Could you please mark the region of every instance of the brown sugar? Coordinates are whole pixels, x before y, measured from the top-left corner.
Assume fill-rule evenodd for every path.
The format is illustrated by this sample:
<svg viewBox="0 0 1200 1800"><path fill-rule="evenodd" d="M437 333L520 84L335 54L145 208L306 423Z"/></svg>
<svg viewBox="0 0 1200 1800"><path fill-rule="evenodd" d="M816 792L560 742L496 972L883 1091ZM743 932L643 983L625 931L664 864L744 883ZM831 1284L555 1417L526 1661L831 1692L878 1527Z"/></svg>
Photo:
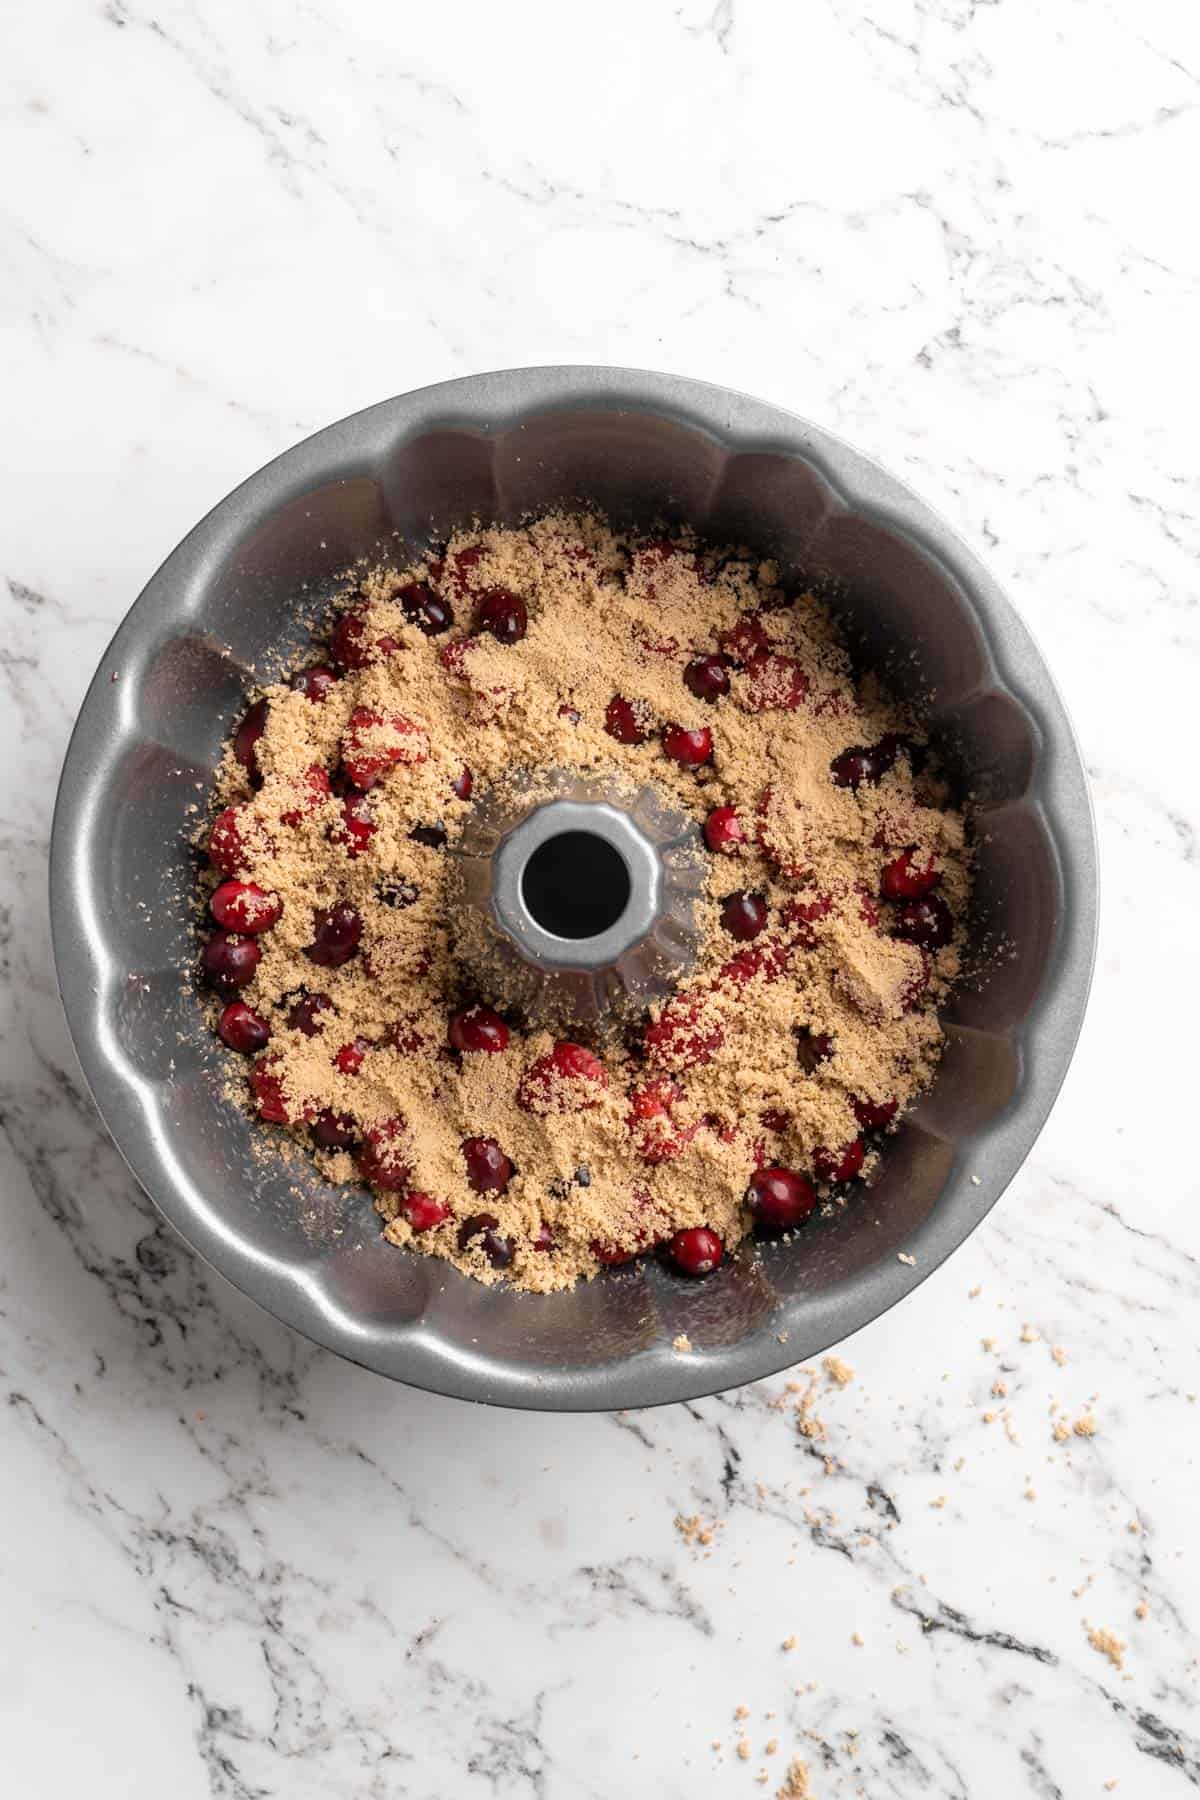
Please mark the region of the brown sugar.
<svg viewBox="0 0 1200 1800"><path fill-rule="evenodd" d="M752 1226L746 1187L763 1163L809 1173L824 1205L843 1204L850 1189L836 1177L845 1148L861 1143L861 1178L873 1175L886 1131L931 1080L943 1043L935 1009L959 974L971 865L964 821L927 755L919 718L890 700L871 676L856 681L826 606L810 593L785 593L773 564L680 539L647 544L585 514L460 534L435 558L352 570L331 642L341 672L321 688L277 684L263 691L265 726L244 760L227 750L216 795L224 810L207 841L215 868L260 890L283 910L254 940L261 960L237 995L270 1035L251 1070L251 1100L264 1118L309 1143L330 1182L369 1181L389 1241L447 1258L475 1277L543 1292L568 1286L692 1226L709 1226L731 1250ZM592 1042L590 1062L561 1068L560 1039L528 1026L513 995L479 990L480 972L456 886L454 847L482 795L529 794L550 770L602 776L617 793L649 785L700 828L714 808L733 807L745 830L739 854L711 854L696 911L697 960L676 991L625 1034ZM904 899L881 896L883 869L931 869L948 927L904 921ZM477 1002L503 1013L502 1043L470 1051L447 1044L449 1015ZM723 900L742 891L762 897L769 922L751 942L734 941L721 923ZM711 758L692 768L664 753L664 730L711 731ZM701 699L683 675L692 657L722 654L726 693ZM628 703L640 742L623 742L605 726L614 697ZM484 1183L463 1152L469 1140L489 1141ZM856 787L830 773L849 750L859 757Z"/></svg>

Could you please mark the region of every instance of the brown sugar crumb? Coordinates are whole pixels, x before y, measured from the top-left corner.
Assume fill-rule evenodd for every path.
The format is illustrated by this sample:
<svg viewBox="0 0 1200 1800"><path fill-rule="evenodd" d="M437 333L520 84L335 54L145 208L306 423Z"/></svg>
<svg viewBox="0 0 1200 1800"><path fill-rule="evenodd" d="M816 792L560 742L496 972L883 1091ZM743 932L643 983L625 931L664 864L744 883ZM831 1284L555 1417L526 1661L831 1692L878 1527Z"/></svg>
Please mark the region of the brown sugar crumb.
<svg viewBox="0 0 1200 1800"><path fill-rule="evenodd" d="M862 1633L856 1630L851 1637L851 1643L857 1647L862 1647L865 1642Z"/></svg>
<svg viewBox="0 0 1200 1800"><path fill-rule="evenodd" d="M1024 1323L1021 1328L1020 1334L1020 1341L1027 1344L1039 1341L1040 1334L1030 1323Z"/></svg>
<svg viewBox="0 0 1200 1800"><path fill-rule="evenodd" d="M839 1386L845 1386L852 1382L855 1376L855 1369L843 1361L835 1355L829 1355L824 1358L823 1366L830 1380Z"/></svg>
<svg viewBox="0 0 1200 1800"><path fill-rule="evenodd" d="M1064 1421L1060 1419L1055 1421L1052 1427L1052 1436L1055 1442L1060 1443L1067 1441L1071 1435L1071 1427Z"/></svg>
<svg viewBox="0 0 1200 1800"><path fill-rule="evenodd" d="M1089 1438L1095 1435L1097 1428L1097 1422L1095 1416L1089 1412L1083 1414L1073 1422L1072 1429L1074 1435L1084 1438Z"/></svg>
<svg viewBox="0 0 1200 1800"><path fill-rule="evenodd" d="M808 1765L796 1756L791 1760L783 1783L776 1791L776 1800L818 1800L809 1782Z"/></svg>
<svg viewBox="0 0 1200 1800"><path fill-rule="evenodd" d="M901 1252L897 1254L897 1260L903 1264L910 1267L916 1267L916 1258L909 1254Z"/></svg>
<svg viewBox="0 0 1200 1800"><path fill-rule="evenodd" d="M875 1174L881 1136L930 1083L944 1044L936 1010L959 976L972 864L965 823L925 747L921 718L855 671L823 600L782 587L777 567L741 552L711 551L687 535L646 543L592 514L460 532L432 556L348 571L320 690L277 682L260 693L262 733L224 756L202 896L207 903L221 875L248 883L260 960L237 997L259 1018L250 1072L252 1105L335 1184L367 1181L389 1243L446 1259L476 1279L541 1292L567 1288L690 1227L708 1226L731 1251L753 1224L745 1198L762 1143L774 1165L815 1174L822 1205L844 1204L851 1191L838 1169ZM694 909L696 964L670 995L607 1036L567 1019L533 1029L520 987L461 893L462 842L489 814L535 804L553 770L631 802L642 793L699 831L714 810L731 807L744 828L739 854L705 853ZM935 893L916 906L880 898L884 868L908 855L937 874ZM763 896L768 924L740 950L722 923L723 902L742 890ZM683 677L692 659L722 651L727 693L701 699ZM712 733L712 754L697 768L668 754L673 730ZM451 1015L480 1008L473 1040L447 1035ZM895 1104L883 1127L861 1125L861 1113ZM629 711L615 735L609 707L619 698ZM245 1061L228 1091L245 1095Z"/></svg>
<svg viewBox="0 0 1200 1800"><path fill-rule="evenodd" d="M744 1720L750 1716L750 1709L743 1704L745 1703L741 1703L735 1708L733 1716L736 1722Z"/></svg>
<svg viewBox="0 0 1200 1800"><path fill-rule="evenodd" d="M692 1345L690 1340L686 1334L681 1333L672 1340L672 1346L675 1351L682 1353L689 1353L692 1349Z"/></svg>
<svg viewBox="0 0 1200 1800"><path fill-rule="evenodd" d="M1084 1626L1090 1645L1099 1653L1105 1656L1116 1669L1123 1670L1124 1666L1123 1658L1127 1645L1112 1632L1106 1628L1092 1626L1085 1621Z"/></svg>
<svg viewBox="0 0 1200 1800"><path fill-rule="evenodd" d="M1053 1360L1060 1367L1065 1365L1068 1359L1066 1349L1060 1345L1056 1345L1051 1347L1050 1353Z"/></svg>
<svg viewBox="0 0 1200 1800"><path fill-rule="evenodd" d="M723 1528L723 1521L705 1522L699 1514L688 1516L677 1514L674 1520L674 1527L685 1543L692 1547L697 1544L707 1548L713 1544L716 1533Z"/></svg>
<svg viewBox="0 0 1200 1800"><path fill-rule="evenodd" d="M744 1738L737 1740L736 1751L739 1758L744 1761L749 1761L753 1753L750 1741Z"/></svg>
<svg viewBox="0 0 1200 1800"><path fill-rule="evenodd" d="M1144 1620L1149 1614L1149 1607L1147 1601L1141 1600L1134 1609L1135 1616L1140 1620Z"/></svg>
<svg viewBox="0 0 1200 1800"><path fill-rule="evenodd" d="M782 1651L789 1652L795 1649L798 1641L796 1636L793 1633L783 1640L781 1645Z"/></svg>

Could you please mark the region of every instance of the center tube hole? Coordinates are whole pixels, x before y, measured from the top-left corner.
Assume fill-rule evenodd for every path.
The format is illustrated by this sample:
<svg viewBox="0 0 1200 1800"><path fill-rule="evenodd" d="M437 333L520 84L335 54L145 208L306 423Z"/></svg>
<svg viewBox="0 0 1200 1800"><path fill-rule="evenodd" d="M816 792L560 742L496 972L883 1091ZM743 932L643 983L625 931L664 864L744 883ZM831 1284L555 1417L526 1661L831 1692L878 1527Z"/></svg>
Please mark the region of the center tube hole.
<svg viewBox="0 0 1200 1800"><path fill-rule="evenodd" d="M522 898L530 915L543 930L559 938L578 940L596 937L614 925L625 911L631 892L630 872L621 854L605 839L588 831L565 831L544 841L530 857L521 875Z"/></svg>

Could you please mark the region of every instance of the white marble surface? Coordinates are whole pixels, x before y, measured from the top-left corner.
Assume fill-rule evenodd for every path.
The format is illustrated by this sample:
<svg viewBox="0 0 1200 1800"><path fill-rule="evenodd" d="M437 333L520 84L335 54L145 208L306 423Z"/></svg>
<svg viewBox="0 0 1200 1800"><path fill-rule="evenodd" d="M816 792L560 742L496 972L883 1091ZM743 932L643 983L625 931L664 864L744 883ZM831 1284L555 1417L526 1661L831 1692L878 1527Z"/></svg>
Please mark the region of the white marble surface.
<svg viewBox="0 0 1200 1800"><path fill-rule="evenodd" d="M606 6L335 0L50 0L8 14L0 60L3 680L0 1373L0 1788L13 1799L577 1799L773 1793L798 1750L819 1800L1180 1795L1200 1786L1200 1585L1196 1561L1200 1271L1195 1140L1198 882L1197 341L1200 12L1178 0L608 0ZM1088 1027L1064 1094L1028 1166L970 1245L896 1311L841 1349L857 1379L818 1398L826 1438L805 1439L771 1385L635 1418L501 1416L393 1388L294 1339L198 1266L134 1190L81 1091L49 973L43 861L55 780L72 716L110 629L177 537L235 481L307 431L391 392L479 367L586 359L675 369L751 389L834 426L913 481L987 557L1040 637L1067 693L1094 777L1105 877L1102 945ZM677 1511L722 1523L708 1558L676 1534ZM1122 1671L1090 1647L1085 1620L1128 1642ZM1053 1442L1051 1402L1097 1432ZM739 1702L752 1755L733 1753Z"/></svg>

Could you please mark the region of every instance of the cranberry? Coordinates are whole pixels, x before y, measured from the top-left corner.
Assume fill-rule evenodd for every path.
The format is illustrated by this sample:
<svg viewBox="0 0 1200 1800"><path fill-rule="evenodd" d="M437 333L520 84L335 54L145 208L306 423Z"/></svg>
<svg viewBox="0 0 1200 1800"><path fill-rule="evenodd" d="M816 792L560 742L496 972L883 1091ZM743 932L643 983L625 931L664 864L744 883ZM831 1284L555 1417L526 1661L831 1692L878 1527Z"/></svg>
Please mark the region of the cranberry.
<svg viewBox="0 0 1200 1800"><path fill-rule="evenodd" d="M644 1036L646 1054L655 1062L680 1069L707 1064L723 1045L725 1036L724 1027L719 1017L705 1014L705 995L699 991L686 994L678 994L664 1004L658 1018L647 1026Z"/></svg>
<svg viewBox="0 0 1200 1800"><path fill-rule="evenodd" d="M794 710L800 706L808 691L808 679L793 658L771 653L759 653L751 658L747 670L749 683L748 704L752 711Z"/></svg>
<svg viewBox="0 0 1200 1800"><path fill-rule="evenodd" d="M881 892L884 898L895 901L923 899L940 882L940 873L934 869L932 856L923 868L915 865L912 850L905 850L902 854L886 865L881 876Z"/></svg>
<svg viewBox="0 0 1200 1800"><path fill-rule="evenodd" d="M718 641L720 647L732 661L738 664L748 663L755 655L770 651L770 641L760 614L745 614L732 629L719 634Z"/></svg>
<svg viewBox="0 0 1200 1800"><path fill-rule="evenodd" d="M683 1152L701 1129L698 1123L686 1128L676 1125L671 1118L671 1109L682 1093L679 1086L668 1077L654 1077L630 1095L632 1132L636 1151L646 1162L655 1165L672 1160Z"/></svg>
<svg viewBox="0 0 1200 1800"><path fill-rule="evenodd" d="M780 913L781 923L801 947L814 948L818 940L818 935L813 929L814 923L832 913L832 898L828 895L821 895L811 901L801 901L795 900L786 902Z"/></svg>
<svg viewBox="0 0 1200 1800"><path fill-rule="evenodd" d="M552 1230L546 1222L542 1221L539 1226L531 1241L532 1250L546 1254L555 1248L555 1240Z"/></svg>
<svg viewBox="0 0 1200 1800"><path fill-rule="evenodd" d="M830 764L831 774L836 785L856 789L865 782L873 785L878 783L887 768L873 748L853 747L839 754Z"/></svg>
<svg viewBox="0 0 1200 1800"><path fill-rule="evenodd" d="M318 664L305 669L296 671L291 678L291 688L295 691L300 691L313 703L323 703L338 681L337 672L326 664Z"/></svg>
<svg viewBox="0 0 1200 1800"><path fill-rule="evenodd" d="M832 1183L845 1183L854 1178L862 1169L866 1151L860 1138L855 1138L836 1152L827 1148L819 1148L814 1151L813 1160L815 1170L820 1179Z"/></svg>
<svg viewBox="0 0 1200 1800"><path fill-rule="evenodd" d="M445 580L449 581L460 594L466 591L470 572L484 555L484 547L476 545L455 553L448 572L444 561L434 561L429 564L429 573L432 580L440 584Z"/></svg>
<svg viewBox="0 0 1200 1800"><path fill-rule="evenodd" d="M714 702L729 692L730 683L727 658L717 655L701 655L692 659L685 668L683 678L686 686L697 698L710 702Z"/></svg>
<svg viewBox="0 0 1200 1800"><path fill-rule="evenodd" d="M788 1128L790 1121L790 1115L784 1110L777 1108L769 1108L764 1110L760 1116L761 1122L765 1129L777 1135L783 1134Z"/></svg>
<svg viewBox="0 0 1200 1800"><path fill-rule="evenodd" d="M388 769L399 764L411 765L427 760L429 752L428 736L420 727L404 716L397 714L386 715L368 708L358 707L351 715L342 740L342 761L349 779L359 790L367 790L378 782Z"/></svg>
<svg viewBox="0 0 1200 1800"><path fill-rule="evenodd" d="M324 1027L323 1015L333 1011L333 1001L323 993L305 995L290 1008L287 1017L287 1025L310 1038L316 1036Z"/></svg>
<svg viewBox="0 0 1200 1800"><path fill-rule="evenodd" d="M343 800L341 822L335 829L335 835L345 848L347 855L353 859L364 853L378 829L372 802L367 794L356 791L350 794Z"/></svg>
<svg viewBox="0 0 1200 1800"><path fill-rule="evenodd" d="M362 921L358 910L347 902L337 902L332 908L317 913L312 943L306 947L305 953L312 962L324 967L341 967L357 953L362 935Z"/></svg>
<svg viewBox="0 0 1200 1800"><path fill-rule="evenodd" d="M481 1249L493 1268L502 1268L510 1265L515 1251L515 1243L512 1238L503 1236L498 1229L498 1221L493 1214L481 1213L470 1217L462 1222L457 1233L458 1248L464 1251L477 1240Z"/></svg>
<svg viewBox="0 0 1200 1800"><path fill-rule="evenodd" d="M415 903L419 895L419 891L415 885L401 878L383 879L377 884L376 895L380 902L394 909L403 910Z"/></svg>
<svg viewBox="0 0 1200 1800"><path fill-rule="evenodd" d="M378 636L372 643L368 635L369 622L366 608L360 606L342 614L333 629L330 640L330 649L333 660L344 670L362 669L376 657L386 657L395 653L400 647L394 638L386 634Z"/></svg>
<svg viewBox="0 0 1200 1800"><path fill-rule="evenodd" d="M210 861L221 873L232 876L246 864L248 855L244 839L243 822L247 816L243 807L231 806L224 809L215 819L209 834L207 850Z"/></svg>
<svg viewBox="0 0 1200 1800"><path fill-rule="evenodd" d="M245 714L233 737L233 748L236 759L253 778L258 775L257 747L266 727L269 705L267 699L263 698L254 703Z"/></svg>
<svg viewBox="0 0 1200 1800"><path fill-rule="evenodd" d="M720 917L724 930L739 941L749 941L758 935L767 925L768 909L765 899L761 895L740 891L729 895L723 903Z"/></svg>
<svg viewBox="0 0 1200 1800"><path fill-rule="evenodd" d="M878 750L888 759L887 766L891 767L899 755L904 755L909 762L911 772L915 775L922 773L926 765L928 754L927 746L918 744L907 735L896 733L887 733L879 741Z"/></svg>
<svg viewBox="0 0 1200 1800"><path fill-rule="evenodd" d="M453 611L448 601L434 593L432 589L423 583L412 583L401 588L397 596L406 619L417 627L425 636L436 636L449 629L453 622Z"/></svg>
<svg viewBox="0 0 1200 1800"><path fill-rule="evenodd" d="M367 1052L373 1047L371 1041L359 1034L354 1039L340 1047L334 1058L334 1065L339 1072L348 1075L358 1075Z"/></svg>
<svg viewBox="0 0 1200 1800"><path fill-rule="evenodd" d="M218 925L226 930L247 935L256 935L268 929L277 922L282 912L282 904L277 895L267 892L255 884L228 878L216 888L210 898L210 910Z"/></svg>
<svg viewBox="0 0 1200 1800"><path fill-rule="evenodd" d="M932 976L932 961L926 951L921 951L921 967L906 986L902 996L903 1010L908 1013L915 1011L923 1004Z"/></svg>
<svg viewBox="0 0 1200 1800"><path fill-rule="evenodd" d="M632 1118L637 1121L649 1120L666 1115L681 1095L679 1084L667 1077L656 1077L630 1095Z"/></svg>
<svg viewBox="0 0 1200 1800"><path fill-rule="evenodd" d="M421 1233L433 1228L452 1215L449 1206L422 1192L410 1192L399 1202L399 1212L414 1232Z"/></svg>
<svg viewBox="0 0 1200 1800"><path fill-rule="evenodd" d="M328 1150L351 1150L357 1144L357 1134L354 1120L349 1114L341 1113L326 1108L318 1113L310 1128L311 1135L318 1146Z"/></svg>
<svg viewBox="0 0 1200 1800"><path fill-rule="evenodd" d="M699 768L711 760L713 749L713 738L710 728L688 729L675 723L664 728L662 742L664 753L681 766L687 768Z"/></svg>
<svg viewBox="0 0 1200 1800"><path fill-rule="evenodd" d="M432 849L443 849L447 841L447 833L444 826L440 823L432 825L419 825L411 828L408 835L410 839Z"/></svg>
<svg viewBox="0 0 1200 1800"><path fill-rule="evenodd" d="M607 1087L607 1074L601 1061L582 1045L560 1039L549 1053L535 1060L526 1071L519 1084L517 1096L518 1104L528 1111L544 1114L584 1110L599 1103L602 1090Z"/></svg>
<svg viewBox="0 0 1200 1800"><path fill-rule="evenodd" d="M503 1019L493 1010L483 1005L475 1005L451 1014L448 1030L449 1041L453 1049L461 1053L481 1052L496 1053L503 1052L509 1042L509 1030Z"/></svg>
<svg viewBox="0 0 1200 1800"><path fill-rule="evenodd" d="M559 705L558 717L566 719L571 725L576 726L580 723L581 716L576 708L566 703Z"/></svg>
<svg viewBox="0 0 1200 1800"><path fill-rule="evenodd" d="M489 631L502 645L513 645L525 637L528 625L527 609L524 600L504 588L494 588L486 592L479 603L476 614L475 629Z"/></svg>
<svg viewBox="0 0 1200 1800"><path fill-rule="evenodd" d="M619 742L631 746L643 744L647 739L649 732L646 722L646 709L643 703L630 701L617 695L608 704L605 715L605 731Z"/></svg>
<svg viewBox="0 0 1200 1800"><path fill-rule="evenodd" d="M592 1253L603 1266L619 1266L630 1262L645 1248L644 1244L629 1245L618 1243L608 1243L593 1239L589 1246Z"/></svg>
<svg viewBox="0 0 1200 1800"><path fill-rule="evenodd" d="M737 810L731 806L721 806L710 812L704 826L704 835L707 846L714 854L737 855L748 841L746 830Z"/></svg>
<svg viewBox="0 0 1200 1800"><path fill-rule="evenodd" d="M249 1078L252 1095L259 1115L264 1121L281 1124L292 1123L292 1113L283 1095L281 1079L277 1069L277 1059L273 1056L267 1056L252 1067Z"/></svg>
<svg viewBox="0 0 1200 1800"><path fill-rule="evenodd" d="M894 1099L878 1102L872 1101L862 1098L852 1098L851 1105L857 1121L863 1129L882 1130L893 1120L898 1110L898 1101Z"/></svg>
<svg viewBox="0 0 1200 1800"><path fill-rule="evenodd" d="M473 789L473 774L471 768L464 764L459 776L451 784L451 790L459 800L465 803L470 800Z"/></svg>
<svg viewBox="0 0 1200 1800"><path fill-rule="evenodd" d="M463 1140L462 1148L469 1185L477 1192L504 1192L514 1171L511 1162L494 1138L482 1137L471 1137Z"/></svg>
<svg viewBox="0 0 1200 1800"><path fill-rule="evenodd" d="M213 934L206 943L202 955L203 970L208 982L222 994L232 994L252 981L261 957L261 949L253 937L238 936L223 930Z"/></svg>
<svg viewBox="0 0 1200 1800"><path fill-rule="evenodd" d="M711 1273L721 1262L724 1252L723 1242L718 1234L709 1228L701 1226L678 1230L669 1243L669 1256L683 1273L693 1276L702 1276Z"/></svg>
<svg viewBox="0 0 1200 1800"><path fill-rule="evenodd" d="M954 919L945 901L935 894L908 901L899 908L893 930L893 936L931 953L940 949L950 942L954 929Z"/></svg>
<svg viewBox="0 0 1200 1800"><path fill-rule="evenodd" d="M217 1028L219 1036L228 1047L241 1054L254 1054L264 1049L270 1038L270 1028L264 1019L243 1002L235 1001L225 1006L219 1018Z"/></svg>
<svg viewBox="0 0 1200 1800"><path fill-rule="evenodd" d="M304 773L299 782L295 784L300 799L297 805L280 813L280 823L293 827L299 825L304 814L314 811L330 796L330 783L328 773L320 764L312 764Z"/></svg>
<svg viewBox="0 0 1200 1800"><path fill-rule="evenodd" d="M808 1027L801 1027L797 1032L797 1057L801 1067L806 1074L812 1075L819 1065L830 1058L833 1053L833 1040L830 1034L812 1032Z"/></svg>
<svg viewBox="0 0 1200 1800"><path fill-rule="evenodd" d="M401 1117L393 1116L367 1132L358 1157L359 1172L369 1184L383 1191L400 1192L407 1188L410 1172L409 1164L410 1144L407 1122Z"/></svg>
<svg viewBox="0 0 1200 1800"><path fill-rule="evenodd" d="M746 1198L746 1202L756 1221L771 1229L783 1231L799 1225L812 1211L816 1203L816 1194L811 1182L803 1175L781 1167L773 1166L757 1170L751 1178Z"/></svg>

